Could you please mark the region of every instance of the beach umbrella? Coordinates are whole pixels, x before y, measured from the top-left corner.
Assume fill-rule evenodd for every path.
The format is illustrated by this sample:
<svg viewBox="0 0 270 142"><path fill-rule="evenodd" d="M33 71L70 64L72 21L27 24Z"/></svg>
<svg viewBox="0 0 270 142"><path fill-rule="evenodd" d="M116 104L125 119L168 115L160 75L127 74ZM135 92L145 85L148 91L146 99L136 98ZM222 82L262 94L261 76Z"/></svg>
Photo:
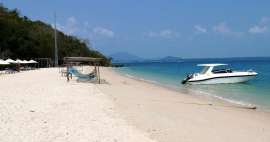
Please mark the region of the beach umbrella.
<svg viewBox="0 0 270 142"><path fill-rule="evenodd" d="M1 59L0 60L0 65L7 65L11 63L5 61Z"/></svg>
<svg viewBox="0 0 270 142"><path fill-rule="evenodd" d="M34 60L29 60L31 61L27 61L30 63L38 63Z"/></svg>
<svg viewBox="0 0 270 142"><path fill-rule="evenodd" d="M23 60L22 63L23 64L27 64L30 63L26 60Z"/></svg>
<svg viewBox="0 0 270 142"><path fill-rule="evenodd" d="M34 63L38 63L38 62L34 60L30 60Z"/></svg>
<svg viewBox="0 0 270 142"><path fill-rule="evenodd" d="M19 59L18 58L15 62L19 64L23 64L23 61Z"/></svg>
<svg viewBox="0 0 270 142"><path fill-rule="evenodd" d="M11 63L15 63L17 62L13 60L9 58L10 59L5 60L6 62Z"/></svg>

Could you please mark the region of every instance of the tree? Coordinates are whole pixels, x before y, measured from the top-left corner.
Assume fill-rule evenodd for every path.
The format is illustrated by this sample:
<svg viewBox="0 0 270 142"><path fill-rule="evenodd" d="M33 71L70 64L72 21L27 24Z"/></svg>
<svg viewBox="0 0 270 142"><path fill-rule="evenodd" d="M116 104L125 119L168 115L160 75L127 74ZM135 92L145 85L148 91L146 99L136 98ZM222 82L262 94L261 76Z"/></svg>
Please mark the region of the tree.
<svg viewBox="0 0 270 142"><path fill-rule="evenodd" d="M23 59L40 58L44 57L49 58L54 58L54 29L50 25L45 23L41 21L33 21L25 16L20 16L19 9L10 10L6 8L0 4L0 54L1 58L11 58L15 59L18 58ZM98 51L92 50L90 41L85 39L81 40L74 36L66 35L62 31L57 31L58 35L58 42L59 46L58 51L59 60L67 56L80 56L101 58L103 59L102 64L107 66L110 65L110 60Z"/></svg>

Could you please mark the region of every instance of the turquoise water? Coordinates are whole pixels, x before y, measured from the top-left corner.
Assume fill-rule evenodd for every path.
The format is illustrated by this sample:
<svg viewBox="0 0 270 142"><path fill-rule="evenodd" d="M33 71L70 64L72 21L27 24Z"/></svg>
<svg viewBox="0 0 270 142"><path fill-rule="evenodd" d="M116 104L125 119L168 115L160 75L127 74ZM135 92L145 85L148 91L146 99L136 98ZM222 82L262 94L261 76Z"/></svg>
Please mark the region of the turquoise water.
<svg viewBox="0 0 270 142"><path fill-rule="evenodd" d="M200 94L207 95L220 98L231 102L243 104L252 104L264 109L270 110L270 58L235 58L229 59L194 59L184 60L183 62L167 63L133 63L125 64L128 66L121 68L117 68L116 70L124 74L132 76L138 78L150 81L169 87L176 89L180 91L193 91L200 92ZM185 78L188 73L199 72L202 68L195 66L202 63L226 63L234 70L246 70L251 69L255 70L258 74L258 76L252 80L246 83L232 84L204 85L182 85L181 80Z"/></svg>

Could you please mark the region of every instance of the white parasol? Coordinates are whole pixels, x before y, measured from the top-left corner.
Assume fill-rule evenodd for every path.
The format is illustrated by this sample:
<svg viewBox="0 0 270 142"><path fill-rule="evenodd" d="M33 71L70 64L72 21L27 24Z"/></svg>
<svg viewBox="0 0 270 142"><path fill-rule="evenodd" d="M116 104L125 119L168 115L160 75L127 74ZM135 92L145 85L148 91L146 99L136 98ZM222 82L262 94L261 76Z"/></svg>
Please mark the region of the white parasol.
<svg viewBox="0 0 270 142"><path fill-rule="evenodd" d="M11 63L5 61L1 59L0 60L0 65L7 65Z"/></svg>
<svg viewBox="0 0 270 142"><path fill-rule="evenodd" d="M17 62L13 60L9 58L10 59L5 60L6 62L11 63L15 63Z"/></svg>
<svg viewBox="0 0 270 142"><path fill-rule="evenodd" d="M31 60L27 62L30 63L39 63L34 60Z"/></svg>

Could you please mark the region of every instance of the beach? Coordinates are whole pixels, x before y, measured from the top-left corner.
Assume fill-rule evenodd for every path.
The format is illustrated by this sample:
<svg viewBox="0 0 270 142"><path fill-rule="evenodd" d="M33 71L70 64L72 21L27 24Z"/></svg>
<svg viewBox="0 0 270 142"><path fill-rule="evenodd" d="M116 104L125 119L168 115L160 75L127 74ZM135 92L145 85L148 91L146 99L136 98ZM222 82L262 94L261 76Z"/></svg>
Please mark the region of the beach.
<svg viewBox="0 0 270 142"><path fill-rule="evenodd" d="M179 92L147 82L127 77L116 72L111 68L104 67L100 69L101 76L106 82L102 84L84 83L78 83L74 77L69 83L65 77L61 77L58 68L41 69L0 76L0 141L7 142L23 142L72 141L115 142L136 142L140 141L145 142L151 141L168 142L177 142L181 141L190 142L200 141L211 142L250 142L266 142L270 141L270 113L260 110L247 109L237 105L210 98L206 98ZM86 66L83 70L87 70Z"/></svg>
<svg viewBox="0 0 270 142"><path fill-rule="evenodd" d="M125 142L130 141L132 142L145 141L149 142L154 141L148 138L146 133L143 133L128 123L117 114L114 110L114 105L108 96L100 91L96 85L89 83L78 83L75 81L67 82L65 77L62 77L58 72L58 68L51 68L49 69L42 69L31 71L27 71L14 74L4 75L0 75L0 139L1 142Z"/></svg>
<svg viewBox="0 0 270 142"><path fill-rule="evenodd" d="M270 113L262 111L246 109L233 104L221 101L211 98L206 98L194 95L188 95L150 83L126 77L121 75L109 68L106 68L101 71L103 75L109 83L109 85L103 85L99 86L100 90L106 94L112 97L116 105L117 110L131 123L138 128L146 133L150 134L150 138L163 142L195 141L216 142L241 142L239 141L252 142L266 142L270 140Z"/></svg>

